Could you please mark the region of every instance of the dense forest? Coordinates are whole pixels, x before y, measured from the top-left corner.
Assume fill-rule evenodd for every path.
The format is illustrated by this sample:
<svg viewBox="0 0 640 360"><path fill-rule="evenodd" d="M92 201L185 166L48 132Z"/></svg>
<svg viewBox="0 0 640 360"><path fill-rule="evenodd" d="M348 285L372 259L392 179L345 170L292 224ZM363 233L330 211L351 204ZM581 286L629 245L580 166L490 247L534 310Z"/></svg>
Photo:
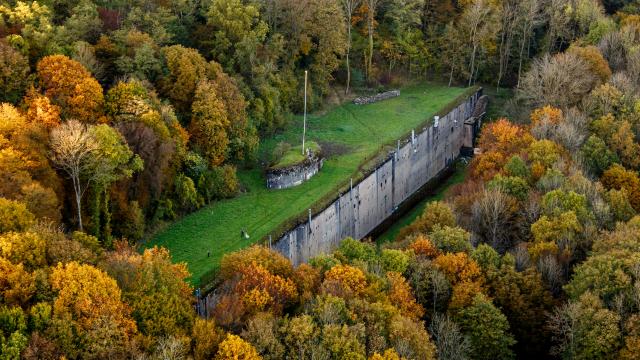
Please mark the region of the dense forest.
<svg viewBox="0 0 640 360"><path fill-rule="evenodd" d="M640 91L640 2L628 0L67 0L0 1L0 359L191 359L510 359L515 358L640 359ZM140 250L135 245L153 230L209 203L236 196L242 188L235 169L264 166L259 149L260 140L286 128L303 108L304 70L309 72L310 109L317 109L367 93L428 79L458 85L482 84L514 96L502 108L509 116L485 124L465 181L448 192L444 201L435 202L392 243L379 246L346 238L338 250L296 267L279 254L259 245L225 256L220 266L210 319L196 317L195 299L185 264L172 264L169 252L160 248Z"/></svg>

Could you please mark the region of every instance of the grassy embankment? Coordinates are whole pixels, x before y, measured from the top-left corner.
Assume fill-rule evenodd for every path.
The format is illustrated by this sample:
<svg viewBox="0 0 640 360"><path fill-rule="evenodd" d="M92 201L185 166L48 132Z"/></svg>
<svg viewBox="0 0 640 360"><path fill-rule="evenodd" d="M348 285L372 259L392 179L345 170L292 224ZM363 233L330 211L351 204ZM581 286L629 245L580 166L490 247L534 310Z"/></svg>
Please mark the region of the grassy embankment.
<svg viewBox="0 0 640 360"><path fill-rule="evenodd" d="M338 192L346 189L350 178L357 179L393 148L396 140L405 136L414 128L422 126L436 114L445 114L464 97L472 94L472 89L452 88L436 84L423 84L403 89L400 97L365 106L357 106L349 103L338 106L323 114L308 116L308 139L319 143L328 157L321 172L309 181L295 188L280 190L267 190L261 169L239 170L238 175L245 191L236 198L217 202L189 215L170 225L147 242L146 246L162 245L170 250L174 261L186 262L192 275L191 281L196 287L208 282L224 254L264 240L271 234L274 240L289 227L305 218L308 209L318 211L336 197ZM281 140L297 146L302 132L302 118L297 116L284 132L262 141L260 152L267 155ZM249 239L241 238L243 228L250 235Z"/></svg>

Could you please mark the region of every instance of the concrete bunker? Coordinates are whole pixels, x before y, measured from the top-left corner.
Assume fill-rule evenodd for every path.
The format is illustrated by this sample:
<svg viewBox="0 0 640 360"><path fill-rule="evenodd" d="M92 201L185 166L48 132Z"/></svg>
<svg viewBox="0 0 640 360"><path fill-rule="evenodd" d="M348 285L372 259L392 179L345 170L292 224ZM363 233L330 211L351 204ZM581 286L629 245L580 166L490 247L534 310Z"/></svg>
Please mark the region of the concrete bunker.
<svg viewBox="0 0 640 360"><path fill-rule="evenodd" d="M288 166L269 168L266 172L266 186L270 189L283 189L297 186L308 180L319 172L323 165L324 160L321 151L308 151L303 161Z"/></svg>

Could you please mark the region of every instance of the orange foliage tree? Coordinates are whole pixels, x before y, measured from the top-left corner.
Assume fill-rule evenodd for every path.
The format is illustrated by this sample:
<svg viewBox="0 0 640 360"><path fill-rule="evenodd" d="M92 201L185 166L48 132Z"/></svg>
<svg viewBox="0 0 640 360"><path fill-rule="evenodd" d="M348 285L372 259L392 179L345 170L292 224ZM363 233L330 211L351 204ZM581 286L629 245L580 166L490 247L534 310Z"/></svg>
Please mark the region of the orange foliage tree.
<svg viewBox="0 0 640 360"><path fill-rule="evenodd" d="M452 309L456 309L461 308L471 303L475 295L482 291L482 275L480 266L465 253L449 253L438 256L434 261L435 266L444 273L453 286L453 291L449 306Z"/></svg>
<svg viewBox="0 0 640 360"><path fill-rule="evenodd" d="M238 272L254 263L262 266L268 270L273 274L288 278L292 276L293 272L293 267L290 261L280 253L263 246L256 245L231 253L225 254L221 261L219 275L220 278L225 280L230 279Z"/></svg>
<svg viewBox="0 0 640 360"><path fill-rule="evenodd" d="M408 249L413 250L414 254L418 255L432 258L438 256L439 252L437 248L433 244L425 235L419 234L413 243L409 245Z"/></svg>
<svg viewBox="0 0 640 360"><path fill-rule="evenodd" d="M212 311L217 323L224 326L238 325L248 315L263 311L270 312L277 315L281 315L284 309L295 302L298 296L297 287L291 278L275 274L266 267L253 260L249 265L238 269L236 273L222 284L222 290L220 300Z"/></svg>
<svg viewBox="0 0 640 360"><path fill-rule="evenodd" d="M587 46L583 47L577 46L571 46L568 50L568 52L576 55L585 61L591 71L602 83L606 83L612 75L612 72L607 61L603 56L599 49L595 46Z"/></svg>
<svg viewBox="0 0 640 360"><path fill-rule="evenodd" d="M50 98L55 104L60 106L64 117L75 118L84 122L95 123L104 121L103 113L104 97L102 87L86 68L82 64L63 55L53 55L42 58L37 65L38 78L46 96Z"/></svg>
<svg viewBox="0 0 640 360"><path fill-rule="evenodd" d="M388 294L390 302L399 309L402 315L417 320L421 318L424 314L424 309L421 305L417 303L412 290L406 279L401 274L394 272L388 272L387 276L390 286Z"/></svg>
<svg viewBox="0 0 640 360"><path fill-rule="evenodd" d="M284 307L288 305L294 301L297 295L297 290L295 285L291 279L287 279L280 276L271 274L266 268L253 262L253 264L247 268L240 271L241 279L236 286L235 291L243 301L246 307L247 311L252 313L257 311L270 310L277 314L281 313Z"/></svg>
<svg viewBox="0 0 640 360"><path fill-rule="evenodd" d="M522 126L511 123L508 119L503 118L484 126L479 140L478 145L484 152L493 151L497 151L504 154L512 154L519 153L522 149L527 148L534 139L528 130Z"/></svg>
<svg viewBox="0 0 640 360"><path fill-rule="evenodd" d="M534 139L530 132L526 128L512 123L508 120L503 118L487 125L483 128L478 144L484 153L474 158L472 166L472 176L488 180L501 170L512 155L518 154L524 149L528 148Z"/></svg>
<svg viewBox="0 0 640 360"><path fill-rule="evenodd" d="M27 107L26 114L25 114L28 121L33 123L40 124L50 129L60 124L60 114L61 110L59 106L52 103L49 98L38 93L32 88L28 93L24 100Z"/></svg>
<svg viewBox="0 0 640 360"><path fill-rule="evenodd" d="M631 205L636 211L640 211L640 179L636 173L626 169L620 165L614 164L613 166L604 172L601 178L602 184L608 189L614 189L618 190L623 189L627 192Z"/></svg>

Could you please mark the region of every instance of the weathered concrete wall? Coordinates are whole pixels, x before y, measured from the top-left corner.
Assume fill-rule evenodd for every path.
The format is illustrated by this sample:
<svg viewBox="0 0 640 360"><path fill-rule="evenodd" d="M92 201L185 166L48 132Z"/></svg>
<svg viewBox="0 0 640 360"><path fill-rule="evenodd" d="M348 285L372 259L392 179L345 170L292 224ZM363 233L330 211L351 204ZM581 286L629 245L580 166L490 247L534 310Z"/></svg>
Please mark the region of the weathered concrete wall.
<svg viewBox="0 0 640 360"><path fill-rule="evenodd" d="M267 188L272 189L282 189L297 186L308 180L313 176L319 172L323 164L323 159L321 158L313 157L300 164L281 169L268 170L266 175L267 181Z"/></svg>
<svg viewBox="0 0 640 360"><path fill-rule="evenodd" d="M453 163L460 154L470 127L465 125L465 121L472 117L475 106L482 93L481 89L439 120L438 127L432 126L424 129L400 146L386 161L347 192L338 197L331 205L307 221L288 232L274 244L273 248L285 255L296 265L322 253L330 253L338 246L341 240L347 237L358 239L364 238L394 212L399 205Z"/></svg>

